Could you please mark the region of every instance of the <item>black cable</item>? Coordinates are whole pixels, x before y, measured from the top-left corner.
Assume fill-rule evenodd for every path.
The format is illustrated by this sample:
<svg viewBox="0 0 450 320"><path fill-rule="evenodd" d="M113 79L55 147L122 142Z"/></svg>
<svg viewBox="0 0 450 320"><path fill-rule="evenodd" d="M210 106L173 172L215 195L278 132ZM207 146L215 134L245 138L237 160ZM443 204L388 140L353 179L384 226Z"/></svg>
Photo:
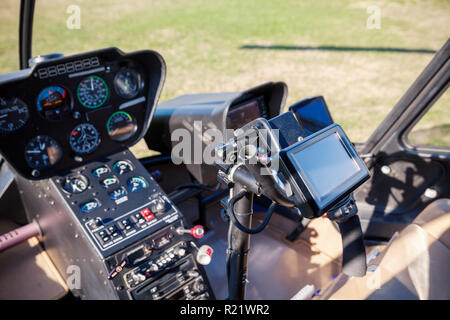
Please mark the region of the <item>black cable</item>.
<svg viewBox="0 0 450 320"><path fill-rule="evenodd" d="M265 217L262 223L258 227L254 228L248 228L242 225L237 219L235 215L234 208L234 204L239 200L243 198L247 192L245 190L241 190L238 194L230 199L227 206L227 211L229 214L230 219L235 226L240 230L245 233L250 234L255 234L261 232L266 227L269 222L274 211L277 205L277 202L272 202L268 209Z"/></svg>

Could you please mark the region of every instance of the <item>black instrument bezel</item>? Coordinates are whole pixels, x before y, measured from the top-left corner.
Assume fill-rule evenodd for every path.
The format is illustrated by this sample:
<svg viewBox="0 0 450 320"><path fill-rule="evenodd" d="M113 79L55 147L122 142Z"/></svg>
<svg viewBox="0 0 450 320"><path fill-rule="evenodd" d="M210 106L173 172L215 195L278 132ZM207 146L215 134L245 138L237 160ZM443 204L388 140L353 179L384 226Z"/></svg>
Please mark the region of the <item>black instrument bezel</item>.
<svg viewBox="0 0 450 320"><path fill-rule="evenodd" d="M153 113L162 89L166 71L165 63L162 57L155 51L147 50L128 53L124 53L118 49L113 47L42 62L29 69L23 70L10 74L0 76L0 97L8 98L17 97L26 103L29 111L29 118L26 124L19 130L8 135L0 136L0 153L8 162L16 172L28 179L42 179L66 172L85 163L91 162L100 157L104 157L131 146L138 142L148 130ZM61 160L51 168L40 171L38 176L26 163L24 155L25 146L31 139L39 135L47 135L56 140L63 150L63 155ZM67 89L72 98L73 104L72 116L59 121L48 121L41 116L36 107L37 96L45 87L57 85ZM87 75L96 75L101 77L107 84L109 88L109 98L100 108L90 109L82 106L77 99L76 92L79 83ZM89 123L94 125L98 131L102 142L94 152L77 158L75 154L70 147L68 138L71 130L81 123ZM132 99L126 99L119 96L114 89L114 78L117 72L124 66L130 66L139 71L142 75L144 86L136 97ZM136 119L138 128L135 134L126 140L118 141L109 138L106 127L107 120L111 114L121 110L126 111ZM100 65L86 70L66 73L41 79L39 75L39 70L51 66L63 65L75 61L82 61L93 57L98 57ZM124 109L118 109L123 104L145 96L145 100ZM103 67L104 70L89 73ZM74 78L73 74L82 74Z"/></svg>

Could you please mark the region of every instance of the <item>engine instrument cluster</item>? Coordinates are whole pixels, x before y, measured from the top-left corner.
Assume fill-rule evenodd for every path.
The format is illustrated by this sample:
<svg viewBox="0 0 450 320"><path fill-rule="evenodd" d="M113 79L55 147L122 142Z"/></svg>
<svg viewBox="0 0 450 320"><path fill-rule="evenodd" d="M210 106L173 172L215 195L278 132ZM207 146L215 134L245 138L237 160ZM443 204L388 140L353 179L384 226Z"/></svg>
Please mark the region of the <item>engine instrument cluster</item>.
<svg viewBox="0 0 450 320"><path fill-rule="evenodd" d="M47 178L59 172L79 166L84 163L129 147L138 141L147 131L161 89L165 74L165 65L160 55L152 51L142 51L125 54L115 47L42 62L32 68L9 74L0 76L0 152L16 170L25 177L33 179Z"/></svg>

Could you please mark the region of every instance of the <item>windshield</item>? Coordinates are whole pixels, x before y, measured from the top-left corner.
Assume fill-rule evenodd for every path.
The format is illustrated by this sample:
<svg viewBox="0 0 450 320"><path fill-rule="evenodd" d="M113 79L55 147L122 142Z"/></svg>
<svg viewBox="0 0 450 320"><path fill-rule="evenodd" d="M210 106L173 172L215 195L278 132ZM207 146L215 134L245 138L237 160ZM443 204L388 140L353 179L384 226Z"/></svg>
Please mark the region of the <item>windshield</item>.
<svg viewBox="0 0 450 320"><path fill-rule="evenodd" d="M283 81L287 83L289 91L286 107L301 99L317 95L324 95L334 120L342 126L352 141L363 142L367 139L448 38L450 34L450 1L376 1L373 5L365 1L347 1L309 0L301 1L243 0L176 0L160 1L138 0L88 1L61 0L57 1L37 1L33 39L33 55L61 52L67 55L114 45L124 51L151 49L160 52L166 61L168 70L161 102L183 94L203 92L241 91L267 81ZM1 0L0 26L2 31L0 73L18 69L17 38L18 0ZM447 107L447 120L450 115Z"/></svg>
<svg viewBox="0 0 450 320"><path fill-rule="evenodd" d="M20 6L20 1L0 1L0 28L1 32L0 49L0 73L4 73L19 70L18 42L19 18Z"/></svg>

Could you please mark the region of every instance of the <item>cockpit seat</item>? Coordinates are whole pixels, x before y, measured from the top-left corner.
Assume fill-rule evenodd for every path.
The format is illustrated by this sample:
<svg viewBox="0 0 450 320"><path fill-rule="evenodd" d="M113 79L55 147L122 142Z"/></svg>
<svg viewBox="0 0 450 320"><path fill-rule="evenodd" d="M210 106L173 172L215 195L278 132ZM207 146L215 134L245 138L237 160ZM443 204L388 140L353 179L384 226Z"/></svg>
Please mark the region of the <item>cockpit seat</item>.
<svg viewBox="0 0 450 320"><path fill-rule="evenodd" d="M450 300L450 199L439 199L427 206L416 218L413 223L407 226L381 253L369 266L369 271L364 278L350 278L342 274L326 288L322 292L317 298L322 299L444 299Z"/></svg>

